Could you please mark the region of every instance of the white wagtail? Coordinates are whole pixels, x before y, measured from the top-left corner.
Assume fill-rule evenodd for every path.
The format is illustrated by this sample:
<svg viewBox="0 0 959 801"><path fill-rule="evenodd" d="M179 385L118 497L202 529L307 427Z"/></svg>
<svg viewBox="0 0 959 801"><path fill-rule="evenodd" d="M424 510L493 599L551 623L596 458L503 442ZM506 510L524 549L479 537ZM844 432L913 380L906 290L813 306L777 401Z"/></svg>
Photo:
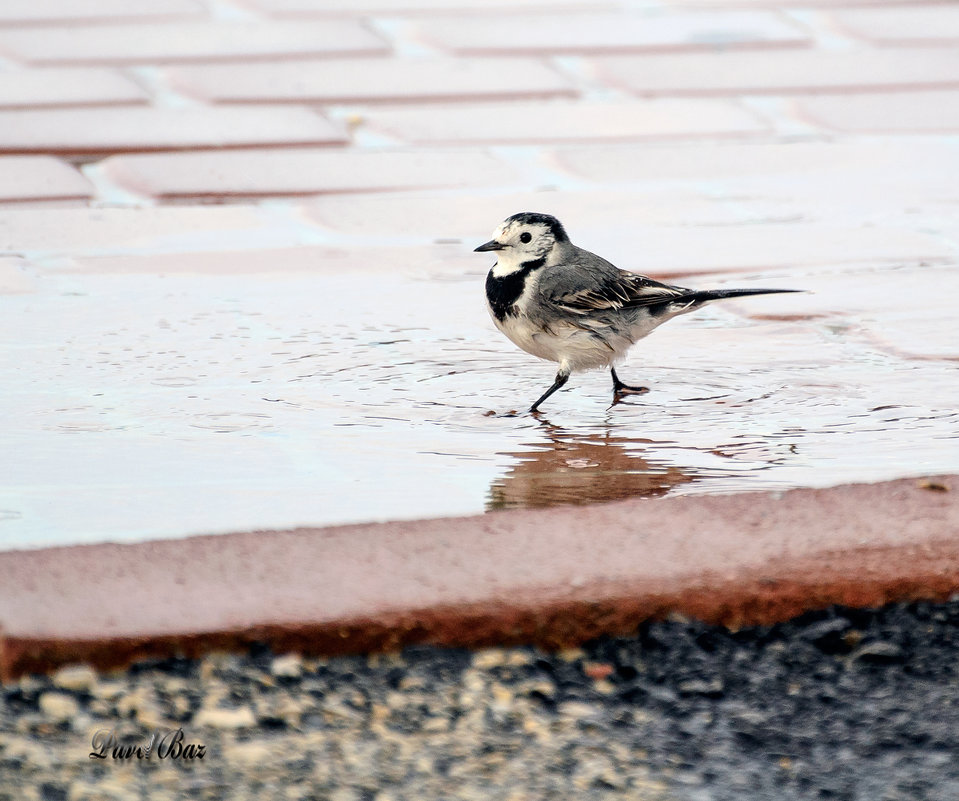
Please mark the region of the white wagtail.
<svg viewBox="0 0 959 801"><path fill-rule="evenodd" d="M779 289L722 289L697 291L656 281L641 275L623 271L599 256L572 244L561 222L552 215L528 212L511 215L496 229L491 240L476 248L475 252L497 251L497 259L486 279L486 297L494 323L513 343L534 356L560 363L554 383L529 409L535 413L543 401L566 384L572 372L610 367L613 382L614 404L622 395L646 393L648 388L625 385L617 375L614 364L623 358L631 346L661 324L715 299L796 291Z"/></svg>

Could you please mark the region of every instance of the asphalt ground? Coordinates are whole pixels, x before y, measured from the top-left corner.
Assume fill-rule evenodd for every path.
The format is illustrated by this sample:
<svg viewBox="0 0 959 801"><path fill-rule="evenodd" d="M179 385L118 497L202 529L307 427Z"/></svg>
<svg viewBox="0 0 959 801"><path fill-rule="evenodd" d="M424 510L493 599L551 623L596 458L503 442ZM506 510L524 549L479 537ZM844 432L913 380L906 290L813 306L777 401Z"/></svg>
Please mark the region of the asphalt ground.
<svg viewBox="0 0 959 801"><path fill-rule="evenodd" d="M600 639L577 649L550 654L531 648L464 650L418 646L393 654L313 659L256 649L245 655L211 654L200 660L174 659L136 664L125 671L101 674L80 665L4 685L0 718L0 799L255 798L318 799L447 799L619 798L706 801L765 799L933 800L959 798L959 598L942 604L895 604L871 611L835 607L780 624L732 631L684 619L645 623L633 637ZM119 744L145 747L158 728L161 734L150 757L91 757L94 733L113 731Z"/></svg>

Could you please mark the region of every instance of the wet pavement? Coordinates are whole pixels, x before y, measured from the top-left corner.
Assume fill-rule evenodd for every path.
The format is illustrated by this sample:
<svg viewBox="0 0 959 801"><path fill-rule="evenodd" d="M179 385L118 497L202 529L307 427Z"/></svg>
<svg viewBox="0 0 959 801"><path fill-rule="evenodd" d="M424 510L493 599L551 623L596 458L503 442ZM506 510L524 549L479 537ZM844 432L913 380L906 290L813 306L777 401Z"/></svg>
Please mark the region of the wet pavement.
<svg viewBox="0 0 959 801"><path fill-rule="evenodd" d="M959 66L955 58L959 9L947 5L743 10L718 3L534 4L502 14L515 25L490 24L468 1L426 14L424 4L384 3L358 9L308 2L165 2L149 8L90 0L81 4L15 4L0 12L0 360L3 465L0 469L0 547L10 548L377 520L467 515L491 509L859 482L957 471L959 348L954 332L959 194ZM506 215L525 209L554 213L576 241L629 269L695 287L772 285L810 290L807 294L725 302L669 324L634 349L620 374L653 390L612 407L608 375L580 374L535 417L506 415L525 408L551 383L554 367L519 352L493 329L483 305L483 280L491 259L471 252Z"/></svg>
<svg viewBox="0 0 959 801"><path fill-rule="evenodd" d="M553 368L516 350L492 328L481 299L486 260L458 243L345 247L318 242L297 248L105 255L102 246L63 248L71 255L25 256L27 268L13 270L24 291L4 297L12 391L5 393L5 446L19 457L4 464L3 541L12 546L146 538L267 527L472 514L485 509L595 502L636 496L817 486L956 471L959 422L953 399L959 368L946 333L957 283L953 264L785 265L775 270L734 271L677 277L685 285L798 285L813 294L731 301L665 326L637 347L620 371L625 379L650 385L651 393L613 405L608 374L580 374L535 417L506 415L525 408L552 382ZM232 208L261 224L270 237L269 209ZM230 237L220 217L220 231L180 234L185 239ZM304 237L308 226L280 223ZM246 228L237 238L256 238L262 232ZM95 217L96 211L57 212Z"/></svg>

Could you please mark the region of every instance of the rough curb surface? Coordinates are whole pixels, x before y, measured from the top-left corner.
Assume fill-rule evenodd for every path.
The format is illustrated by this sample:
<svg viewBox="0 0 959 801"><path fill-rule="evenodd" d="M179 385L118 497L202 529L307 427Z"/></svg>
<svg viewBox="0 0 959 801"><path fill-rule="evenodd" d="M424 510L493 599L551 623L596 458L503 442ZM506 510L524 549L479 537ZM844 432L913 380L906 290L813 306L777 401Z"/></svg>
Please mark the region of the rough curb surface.
<svg viewBox="0 0 959 801"><path fill-rule="evenodd" d="M229 535L127 545L110 544L0 553L0 623L3 627L0 661L5 679L79 660L107 667L145 656L198 655L212 648L242 648L259 641L280 650L327 654L388 650L416 642L464 646L529 643L557 648L601 635L633 631L639 622L674 612L733 627L778 622L835 603L864 607L905 599L943 599L959 589L959 479L949 476L812 490L630 501L591 507L495 513L477 517Z"/></svg>

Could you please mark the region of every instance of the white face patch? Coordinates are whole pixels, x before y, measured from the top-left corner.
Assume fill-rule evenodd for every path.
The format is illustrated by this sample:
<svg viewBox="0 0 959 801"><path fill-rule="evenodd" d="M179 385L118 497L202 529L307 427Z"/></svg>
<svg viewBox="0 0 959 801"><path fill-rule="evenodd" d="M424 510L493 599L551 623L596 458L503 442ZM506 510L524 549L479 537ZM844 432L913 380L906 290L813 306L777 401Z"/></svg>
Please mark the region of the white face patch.
<svg viewBox="0 0 959 801"><path fill-rule="evenodd" d="M504 277L522 268L523 264L541 259L548 259L555 243L555 238L548 226L540 223L524 223L507 221L498 226L493 235L493 240L505 246L502 250L497 251L497 263L492 270L495 277ZM524 233L530 237L528 242L523 241Z"/></svg>

